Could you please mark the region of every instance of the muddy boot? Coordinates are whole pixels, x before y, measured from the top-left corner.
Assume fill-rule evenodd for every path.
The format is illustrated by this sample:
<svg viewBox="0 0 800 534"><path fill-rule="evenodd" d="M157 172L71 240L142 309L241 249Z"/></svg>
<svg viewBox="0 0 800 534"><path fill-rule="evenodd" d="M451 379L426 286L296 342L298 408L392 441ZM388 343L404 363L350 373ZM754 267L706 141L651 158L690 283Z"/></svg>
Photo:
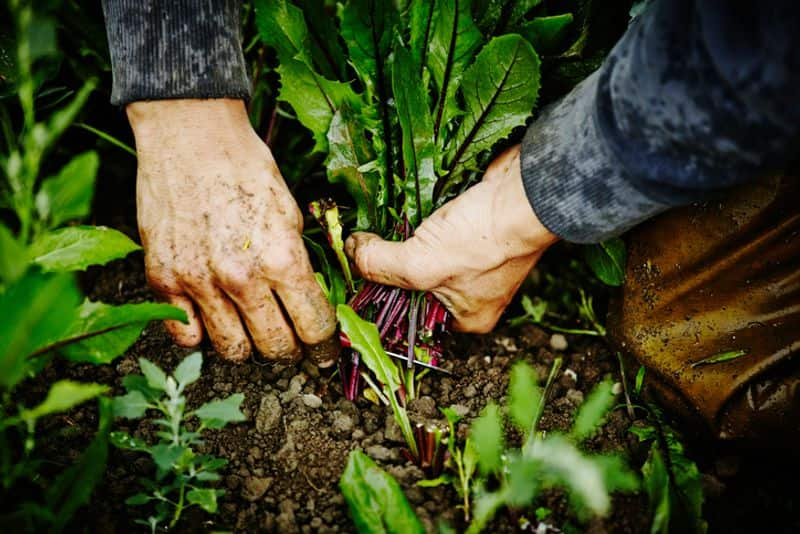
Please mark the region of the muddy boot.
<svg viewBox="0 0 800 534"><path fill-rule="evenodd" d="M629 253L625 286L610 308L609 331L616 346L646 367L646 388L665 408L674 410L717 438L747 442L771 442L793 447L800 436L800 179L777 176L733 191L723 199L666 213L630 233L627 239Z"/></svg>

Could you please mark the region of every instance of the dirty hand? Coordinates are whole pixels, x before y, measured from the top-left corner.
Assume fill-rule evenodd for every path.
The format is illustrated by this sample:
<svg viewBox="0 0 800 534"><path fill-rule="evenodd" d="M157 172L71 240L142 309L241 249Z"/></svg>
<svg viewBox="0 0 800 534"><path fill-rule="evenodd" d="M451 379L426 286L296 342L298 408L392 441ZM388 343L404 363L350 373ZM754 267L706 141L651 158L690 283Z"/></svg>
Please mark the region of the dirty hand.
<svg viewBox="0 0 800 534"><path fill-rule="evenodd" d="M376 282L405 288L431 291L455 316L454 328L462 331L483 333L490 331L522 282L543 252L558 239L539 222L529 204L521 178L519 145L503 153L488 168L482 181L436 211L419 226L412 237L404 242L387 242L370 233L354 233L346 242L346 250L363 277Z"/></svg>
<svg viewBox="0 0 800 534"><path fill-rule="evenodd" d="M296 361L302 354L298 340L311 345L321 344L335 332L335 315L315 278L301 237L303 218L281 175L270 152L251 127L242 100L218 99L212 100L171 100L131 103L126 109L135 136L138 158L137 197L139 230L145 251L146 274L151 287L168 302L185 310L190 323L167 321L167 328L179 345L194 346L202 340L204 326L217 352L228 360L241 361L249 356L254 346L265 357L274 361ZM333 362L330 354L319 361L322 365Z"/></svg>

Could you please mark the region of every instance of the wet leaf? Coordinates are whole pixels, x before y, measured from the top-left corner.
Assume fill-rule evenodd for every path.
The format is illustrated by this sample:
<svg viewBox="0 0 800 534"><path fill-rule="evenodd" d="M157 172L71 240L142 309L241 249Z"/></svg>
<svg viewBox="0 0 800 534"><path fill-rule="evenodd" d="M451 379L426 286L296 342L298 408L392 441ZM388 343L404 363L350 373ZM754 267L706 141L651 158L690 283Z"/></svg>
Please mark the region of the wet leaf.
<svg viewBox="0 0 800 534"><path fill-rule="evenodd" d="M150 449L146 442L138 438L133 437L126 433L122 432L110 432L110 440L113 445L118 448L123 449L139 451L146 451Z"/></svg>

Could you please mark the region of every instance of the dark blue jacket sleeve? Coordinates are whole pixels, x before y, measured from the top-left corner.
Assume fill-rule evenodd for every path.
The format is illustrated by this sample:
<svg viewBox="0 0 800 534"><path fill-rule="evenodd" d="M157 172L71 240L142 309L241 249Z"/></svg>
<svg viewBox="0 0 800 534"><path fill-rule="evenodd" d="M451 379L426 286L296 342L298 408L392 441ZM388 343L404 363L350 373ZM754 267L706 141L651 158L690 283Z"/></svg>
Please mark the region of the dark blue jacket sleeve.
<svg viewBox="0 0 800 534"><path fill-rule="evenodd" d="M597 242L616 235L666 209L702 199L715 192L785 166L800 154L800 3L789 1L730 2L722 0L656 0L637 18L600 68L560 101L545 109L539 119L530 126L523 142L522 170L526 191L534 211L545 226L565 240L582 243Z"/></svg>

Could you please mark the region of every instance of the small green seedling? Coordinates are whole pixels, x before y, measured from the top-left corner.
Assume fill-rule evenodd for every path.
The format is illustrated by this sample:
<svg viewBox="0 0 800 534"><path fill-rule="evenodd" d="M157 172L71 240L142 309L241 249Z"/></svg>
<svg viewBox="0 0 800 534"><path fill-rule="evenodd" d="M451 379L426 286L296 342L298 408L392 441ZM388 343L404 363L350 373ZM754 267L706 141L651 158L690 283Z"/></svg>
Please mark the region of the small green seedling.
<svg viewBox="0 0 800 534"><path fill-rule="evenodd" d="M162 429L156 433L159 439L153 446L124 432L111 432L111 441L118 448L144 452L150 455L156 466L155 480L141 480L146 490L127 499L126 504L133 506L155 503L155 513L137 523L148 525L153 533L168 521L168 528L175 527L185 509L195 505L210 513L217 512L217 498L225 492L206 485L219 480L218 470L227 465L227 460L209 455L197 454L192 447L202 445L201 435L205 429L219 429L231 422L239 422L246 419L239 408L244 398L243 394L235 394L222 400L211 401L192 411L185 412L186 398L182 395L186 387L199 379L202 365L201 353L195 352L182 361L171 377L150 361L142 358L139 362L143 375L128 375L122 382L128 393L113 399L114 416L132 419L141 418L147 410L155 410L162 416L152 421ZM195 430L191 430L185 423L193 418L199 422Z"/></svg>

